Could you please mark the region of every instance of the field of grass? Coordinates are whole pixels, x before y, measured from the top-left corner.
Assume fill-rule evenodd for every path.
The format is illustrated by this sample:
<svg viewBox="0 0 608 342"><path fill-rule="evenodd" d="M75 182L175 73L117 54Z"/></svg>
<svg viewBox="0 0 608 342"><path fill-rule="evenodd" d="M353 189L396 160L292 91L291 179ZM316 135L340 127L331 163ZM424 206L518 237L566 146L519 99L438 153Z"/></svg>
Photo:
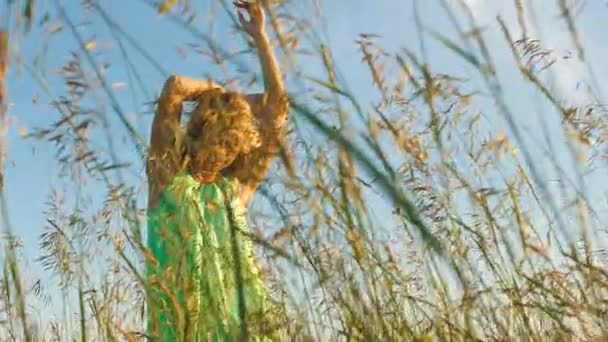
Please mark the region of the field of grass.
<svg viewBox="0 0 608 342"><path fill-rule="evenodd" d="M418 9L425 1L411 0L406 16L417 30L416 38L393 49L383 46L383 37L361 31L352 39L358 48L358 67L345 70L336 62L334 46L325 38L322 14L314 19L299 16L302 6L320 12L327 1L284 0L272 5L268 22L285 72L291 99L289 133L278 159L253 200L249 215L255 247L274 298L288 313L287 330L296 339L307 334L318 341L416 341L599 340L608 328L608 255L606 250L608 158L608 112L604 104L601 65L595 65L577 15L585 10L584 1L542 0L564 31L569 51L548 48L539 31L531 0L504 1L512 17L492 17L482 26L470 0L431 0L451 29L438 32ZM47 197L46 224L35 256L24 256L19 229L10 225L3 196L4 249L0 293L0 341L138 341L144 339L146 289L142 282L145 260L145 177L143 166L152 102L162 83L148 83L142 65L163 75L174 73L113 18L112 10L101 1L82 1L66 10L68 1L37 2L22 0L9 5L13 42L51 41L58 24L70 43L54 73L41 72L35 58L13 51L10 68L21 69L52 109L53 123L30 129L24 136L29 143L52 145L58 177L72 187L42 189ZM215 64L227 83L253 84L260 74L250 49L231 50L231 43L215 40L201 23L210 22L198 1L181 1L161 18L197 42L187 47ZM102 66L109 60L99 49L102 39L113 42L115 63L123 67L128 96L115 97L120 84L107 82ZM573 59L584 73L577 93L564 91L554 85ZM234 25L235 16L229 1L204 1L204 8L226 18L222 25ZM132 105L139 108L147 103L146 124L134 123L123 108ZM358 74L367 81L364 101L344 74ZM156 1L139 0L153 24L158 22ZM28 273L27 262L43 265L48 283ZM82 30L79 25L85 20L96 21L100 31ZM40 38L27 31L29 21L46 35ZM441 51L441 57L429 56L428 50ZM306 63L319 67L313 72L303 67ZM85 18L77 20L75 6Z"/></svg>

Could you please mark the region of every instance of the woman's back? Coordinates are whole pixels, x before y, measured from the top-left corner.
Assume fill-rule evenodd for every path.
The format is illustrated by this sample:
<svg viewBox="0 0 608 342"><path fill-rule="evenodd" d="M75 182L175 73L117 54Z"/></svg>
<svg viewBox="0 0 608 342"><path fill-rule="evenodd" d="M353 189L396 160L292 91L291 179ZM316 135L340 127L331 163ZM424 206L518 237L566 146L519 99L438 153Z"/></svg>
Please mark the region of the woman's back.
<svg viewBox="0 0 608 342"><path fill-rule="evenodd" d="M235 182L224 177L211 184L199 184L189 173L185 172L176 176L163 193L157 206L149 212L148 231L148 245L156 260L154 264L148 267L148 277L154 283L151 298L154 303L148 307L156 309L149 313L152 322L159 322L157 327L150 326L151 333L160 334L161 340L201 339L208 340L225 340L228 331L237 334L245 311L248 325L251 329L262 328L265 322L256 322L262 315L267 320L275 315L264 312L270 309L262 280L254 260L251 241L246 237L247 229L245 213L236 196ZM244 301L244 305L240 301L240 295Z"/></svg>

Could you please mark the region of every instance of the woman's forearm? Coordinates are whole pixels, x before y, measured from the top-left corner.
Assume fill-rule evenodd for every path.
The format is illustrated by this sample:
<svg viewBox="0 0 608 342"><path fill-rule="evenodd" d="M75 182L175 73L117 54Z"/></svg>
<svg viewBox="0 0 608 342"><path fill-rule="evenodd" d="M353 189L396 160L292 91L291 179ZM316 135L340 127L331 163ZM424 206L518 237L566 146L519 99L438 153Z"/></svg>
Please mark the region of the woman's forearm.
<svg viewBox="0 0 608 342"><path fill-rule="evenodd" d="M283 78L269 39L265 31L263 31L254 37L257 48L263 75L265 91L265 114L269 116L268 118L271 123L282 123L286 114L286 110L285 106L287 101Z"/></svg>
<svg viewBox="0 0 608 342"><path fill-rule="evenodd" d="M168 115L179 115L182 102L194 100L204 92L213 89L221 88L220 86L210 81L198 80L183 76L173 75L166 80L158 102L157 113Z"/></svg>
<svg viewBox="0 0 608 342"><path fill-rule="evenodd" d="M264 78L265 91L269 96L284 93L284 88L282 76L267 33L264 31L254 37L254 40L256 44Z"/></svg>

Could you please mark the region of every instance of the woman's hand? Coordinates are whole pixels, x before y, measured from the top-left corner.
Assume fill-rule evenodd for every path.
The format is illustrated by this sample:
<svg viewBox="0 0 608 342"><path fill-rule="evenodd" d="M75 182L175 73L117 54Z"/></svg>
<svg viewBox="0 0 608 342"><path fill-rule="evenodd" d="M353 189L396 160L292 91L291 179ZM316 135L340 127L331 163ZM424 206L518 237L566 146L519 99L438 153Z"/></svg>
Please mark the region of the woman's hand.
<svg viewBox="0 0 608 342"><path fill-rule="evenodd" d="M249 16L249 20L246 20L242 12L240 11L237 12L239 21L243 28L252 38L257 39L263 36L265 32L265 15L264 10L261 4L261 0L253 0L253 2L250 2L242 0L238 0L232 3L239 9L243 9L246 10Z"/></svg>

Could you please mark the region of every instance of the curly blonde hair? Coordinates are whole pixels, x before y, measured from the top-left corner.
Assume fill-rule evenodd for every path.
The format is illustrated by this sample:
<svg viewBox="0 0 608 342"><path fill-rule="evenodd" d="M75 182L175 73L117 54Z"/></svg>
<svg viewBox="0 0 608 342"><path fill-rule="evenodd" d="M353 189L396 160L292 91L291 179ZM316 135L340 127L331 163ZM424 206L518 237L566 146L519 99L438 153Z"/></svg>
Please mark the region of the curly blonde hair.
<svg viewBox="0 0 608 342"><path fill-rule="evenodd" d="M246 155L261 145L261 138L257 124L250 107L244 96L238 93L219 90L213 90L200 95L196 107L191 113L191 118L186 129L187 167L194 178L202 182L211 183L218 179L222 171L232 164L239 155Z"/></svg>

